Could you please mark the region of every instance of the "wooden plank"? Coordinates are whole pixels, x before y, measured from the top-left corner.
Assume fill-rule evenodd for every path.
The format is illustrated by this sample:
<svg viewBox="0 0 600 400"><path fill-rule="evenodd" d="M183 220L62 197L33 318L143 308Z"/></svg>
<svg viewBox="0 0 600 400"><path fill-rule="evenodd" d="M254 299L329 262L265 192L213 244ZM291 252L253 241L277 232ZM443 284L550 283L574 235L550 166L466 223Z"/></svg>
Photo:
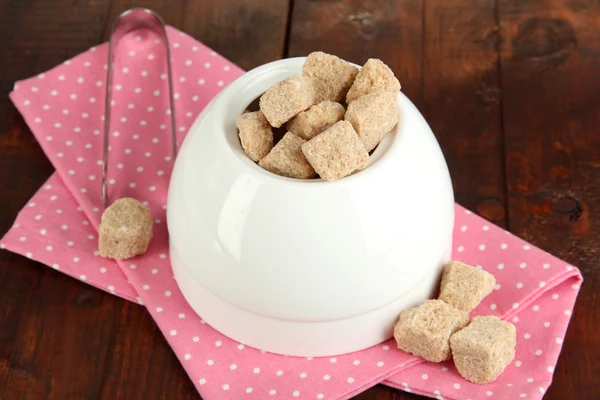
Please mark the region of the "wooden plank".
<svg viewBox="0 0 600 400"><path fill-rule="evenodd" d="M220 1L188 1L186 7L183 28L186 32L224 56L245 70L251 69L267 62L279 59L284 56L284 50L289 9L289 1L275 0L222 0Z"/></svg>
<svg viewBox="0 0 600 400"><path fill-rule="evenodd" d="M585 280L554 377L554 381L545 398L552 399L596 399L600 390L600 382L596 379L600 370L600 338L594 328L600 325L600 316L597 305L597 294L600 287L600 267L598 260L600 237L600 144L600 70L600 8L597 1L577 1L547 0L543 1L501 0L499 4L501 27L505 39L502 48L502 76L504 95L504 122L507 154L506 163L510 229L523 238L581 268Z"/></svg>
<svg viewBox="0 0 600 400"><path fill-rule="evenodd" d="M275 1L205 1L187 2L183 0L173 1L147 0L135 5L149 8L160 14L166 22L191 35L244 68L248 69L272 60L282 58L288 9L287 2ZM178 360L152 319L144 308L134 304L123 303L114 319L115 328L114 337L105 345L109 354L104 371L100 397L108 399L131 399L135 398L154 399L196 399L200 397ZM132 6L131 1L115 0L111 6L110 20ZM263 36L263 26L269 26L274 35Z"/></svg>
<svg viewBox="0 0 600 400"><path fill-rule="evenodd" d="M100 351L102 338L111 330L111 315L114 305L103 302L103 293L18 256L1 251L0 256L0 372L0 398L40 399L50 395L56 398L88 398L95 395L100 379L93 371L104 364L104 352ZM3 39L0 56L3 61L0 91L5 94L10 91L15 80L26 78L46 70L97 43L101 37L109 1L82 2L73 8L71 2L61 1L48 2L39 0L35 1L3 2L0 6L0 35ZM0 126L4 126L0 138L0 169L11 173L0 174L3 205L0 215L0 231L7 231L18 211L52 172L52 168L33 136L6 96L0 97ZM84 330L97 330L97 338L85 339L74 327ZM86 307L86 297L97 306L94 318ZM82 374L73 380L72 371L90 368L90 374Z"/></svg>
<svg viewBox="0 0 600 400"><path fill-rule="evenodd" d="M295 1L292 15L287 57L307 56L311 52L318 50L333 54L362 66L368 58L380 58L390 66L402 84L402 90L418 107L423 108L422 74L423 44L422 39L423 1L401 1L393 2L378 0L367 2L356 0L340 0L342 1L322 2ZM386 387L381 384L360 394L355 398L363 400L378 399L415 399L417 396Z"/></svg>
<svg viewBox="0 0 600 400"><path fill-rule="evenodd" d="M424 114L440 143L451 173L457 202L499 225L506 227L503 135L502 137L498 57L499 36L495 18L495 0L435 0L426 2L425 15L425 31L423 83Z"/></svg>

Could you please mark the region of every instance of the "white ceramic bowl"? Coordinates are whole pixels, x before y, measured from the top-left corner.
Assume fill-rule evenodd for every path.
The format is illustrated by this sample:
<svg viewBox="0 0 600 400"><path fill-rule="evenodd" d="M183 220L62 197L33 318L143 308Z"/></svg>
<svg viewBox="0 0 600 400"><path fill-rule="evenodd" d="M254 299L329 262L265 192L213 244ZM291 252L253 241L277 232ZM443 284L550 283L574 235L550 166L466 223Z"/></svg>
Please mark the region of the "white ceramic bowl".
<svg viewBox="0 0 600 400"><path fill-rule="evenodd" d="M263 170L243 154L234 121L249 104L275 83L300 73L304 58L294 58L269 63L248 72L222 91L197 118L180 149L170 183L168 201L168 221L171 261L178 285L192 308L217 330L241 343L275 353L300 356L325 356L357 351L389 339L394 321L401 310L424 301L436 291L441 266L450 258L454 217L453 193L447 166L434 135L417 109L401 92L398 96L399 125L378 146L365 170L335 182L284 178Z"/></svg>

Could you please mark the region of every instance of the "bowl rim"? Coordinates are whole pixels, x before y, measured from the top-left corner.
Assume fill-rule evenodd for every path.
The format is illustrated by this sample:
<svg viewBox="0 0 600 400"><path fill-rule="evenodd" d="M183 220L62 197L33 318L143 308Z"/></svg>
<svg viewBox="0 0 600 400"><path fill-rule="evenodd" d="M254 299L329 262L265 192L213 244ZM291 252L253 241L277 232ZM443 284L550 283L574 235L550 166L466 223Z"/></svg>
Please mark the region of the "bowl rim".
<svg viewBox="0 0 600 400"><path fill-rule="evenodd" d="M247 169L262 175L265 179L274 180L290 185L310 185L327 184L326 186L350 184L358 180L366 178L385 164L386 155L397 142L397 138L401 133L401 119L390 132L388 132L370 156L369 164L364 168L336 181L326 181L321 178L311 179L300 179L281 176L264 169L248 157L243 151L235 123L233 127L238 138L234 143L226 139L227 145L233 156L245 165ZM250 80L263 74L270 74L274 73L283 74L289 73L290 69L301 67L307 57L293 57L273 61L259 66L243 74L235 80L219 94L218 98L223 99L224 105L231 101L238 90ZM408 102L409 107L415 105L399 90L396 100L397 111L402 114L401 103ZM222 118L217 122L222 126L224 139L228 134L227 122L232 116L225 112ZM246 107L261 96L251 98ZM350 64L360 69L363 67L350 62Z"/></svg>

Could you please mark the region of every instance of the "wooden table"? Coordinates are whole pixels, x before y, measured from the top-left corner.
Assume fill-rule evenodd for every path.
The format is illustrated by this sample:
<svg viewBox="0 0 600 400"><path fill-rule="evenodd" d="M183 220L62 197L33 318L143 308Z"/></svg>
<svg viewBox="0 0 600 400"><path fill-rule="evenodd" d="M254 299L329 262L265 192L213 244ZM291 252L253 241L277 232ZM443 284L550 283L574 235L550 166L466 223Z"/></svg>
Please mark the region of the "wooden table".
<svg viewBox="0 0 600 400"><path fill-rule="evenodd" d="M426 117L441 144L451 171L457 201L515 234L581 268L585 280L547 399L600 399L600 305L595 301L600 287L600 5L598 0L398 0L289 0L143 0L139 1L111 0L0 0L0 172L0 233L8 230L19 209L54 170L7 96L14 81L40 73L106 39L109 23L122 11L134 5L150 7L162 15L168 23L186 31L246 69L283 57L304 55L321 49L362 65L369 56L383 59L393 68L407 94ZM65 276L25 258L0 251L0 399L199 399L198 394L145 309ZM410 399L418 397L379 385L356 397L360 399Z"/></svg>

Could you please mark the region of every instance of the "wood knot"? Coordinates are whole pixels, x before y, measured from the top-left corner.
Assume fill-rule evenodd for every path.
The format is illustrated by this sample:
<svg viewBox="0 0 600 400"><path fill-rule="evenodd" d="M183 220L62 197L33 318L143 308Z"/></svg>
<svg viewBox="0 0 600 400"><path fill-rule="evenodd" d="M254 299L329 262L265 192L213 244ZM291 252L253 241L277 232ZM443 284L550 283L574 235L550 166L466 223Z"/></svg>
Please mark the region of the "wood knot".
<svg viewBox="0 0 600 400"><path fill-rule="evenodd" d="M487 219L493 222L499 222L504 219L506 214L503 206L498 200L494 199L485 199L477 206L477 210L478 214Z"/></svg>
<svg viewBox="0 0 600 400"><path fill-rule="evenodd" d="M87 309L93 309L99 306L103 303L103 295L95 290L85 290L84 292L77 296L74 302L77 306Z"/></svg>
<svg viewBox="0 0 600 400"><path fill-rule="evenodd" d="M528 58L536 58L552 56L558 56L564 59L568 57L570 49L578 44L575 32L571 25L567 21L560 19L549 19L533 18L525 21L519 26L517 34L512 43L513 52L519 57Z"/></svg>
<svg viewBox="0 0 600 400"><path fill-rule="evenodd" d="M581 217L584 211L583 207L580 201L576 198L572 196L566 196L556 200L554 203L554 209L556 213L566 215L568 216L570 222L574 222L578 221Z"/></svg>
<svg viewBox="0 0 600 400"><path fill-rule="evenodd" d="M352 24L356 26L362 36L371 37L375 35L376 29L376 20L375 16L371 13L365 11L352 15L348 15L348 21Z"/></svg>

